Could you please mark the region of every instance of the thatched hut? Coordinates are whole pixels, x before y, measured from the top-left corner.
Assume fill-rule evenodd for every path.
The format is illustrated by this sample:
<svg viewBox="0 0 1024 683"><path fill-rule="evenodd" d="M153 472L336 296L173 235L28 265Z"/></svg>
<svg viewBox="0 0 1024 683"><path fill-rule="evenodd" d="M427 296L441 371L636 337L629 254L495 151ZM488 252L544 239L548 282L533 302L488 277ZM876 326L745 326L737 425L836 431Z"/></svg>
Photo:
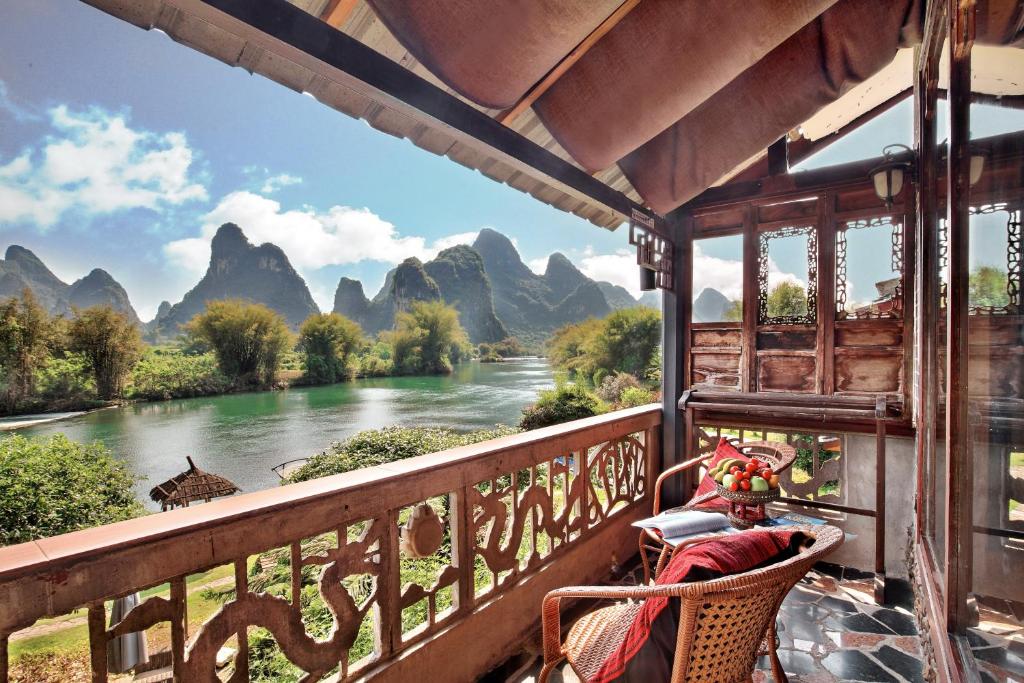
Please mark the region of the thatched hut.
<svg viewBox="0 0 1024 683"><path fill-rule="evenodd" d="M172 509L176 507L186 507L196 501L208 502L214 498L232 495L241 489L227 478L206 472L197 468L191 458L186 456L189 469L152 488L149 495L152 500L160 504L162 510Z"/></svg>

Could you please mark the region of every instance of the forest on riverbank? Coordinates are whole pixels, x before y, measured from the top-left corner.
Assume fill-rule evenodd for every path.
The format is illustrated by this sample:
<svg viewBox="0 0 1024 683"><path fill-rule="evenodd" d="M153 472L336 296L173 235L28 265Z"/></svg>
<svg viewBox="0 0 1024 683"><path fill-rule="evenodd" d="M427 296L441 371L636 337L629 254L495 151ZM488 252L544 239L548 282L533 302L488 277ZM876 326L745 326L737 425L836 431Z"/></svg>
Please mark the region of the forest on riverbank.
<svg viewBox="0 0 1024 683"><path fill-rule="evenodd" d="M68 316L50 315L27 289L21 296L0 303L0 414L8 415L94 408L126 400L158 400L214 395L237 391L269 390L292 385L330 384L360 377L448 373L456 363L476 358L493 363L524 352L514 337L494 344L471 345L454 308L440 301L417 301L396 315L394 328L369 338L357 323L336 313L310 315L293 334L282 316L266 306L235 299L212 301L186 325L174 343L147 345L137 324L122 312L105 305L73 310Z"/></svg>

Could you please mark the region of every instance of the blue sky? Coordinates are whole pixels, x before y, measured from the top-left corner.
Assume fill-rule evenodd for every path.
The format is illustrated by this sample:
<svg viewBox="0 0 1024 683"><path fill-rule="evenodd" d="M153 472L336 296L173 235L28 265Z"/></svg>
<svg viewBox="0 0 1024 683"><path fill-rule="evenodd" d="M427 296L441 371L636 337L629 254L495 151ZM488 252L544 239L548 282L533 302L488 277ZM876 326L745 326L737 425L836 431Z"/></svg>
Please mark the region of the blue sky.
<svg viewBox="0 0 1024 683"><path fill-rule="evenodd" d="M390 266L409 255L428 256L438 247L469 238L486 225L512 236L526 261L538 262L554 251L562 251L592 274L635 287L636 267L624 271L627 231L610 232L390 136L268 80L228 66L174 42L159 32L141 30L79 2L51 0L5 0L0 8L0 192L17 190L34 205L17 211L9 193L0 212L0 249L13 242L34 250L59 276L70 281L99 266L111 272L125 287L144 320L152 316L161 299L177 301L204 271L209 251L203 252L212 222L234 217L255 242L269 240L281 245L305 278L320 306L329 308L340 275L361 278L372 297ZM100 172L119 180L98 182Z"/></svg>

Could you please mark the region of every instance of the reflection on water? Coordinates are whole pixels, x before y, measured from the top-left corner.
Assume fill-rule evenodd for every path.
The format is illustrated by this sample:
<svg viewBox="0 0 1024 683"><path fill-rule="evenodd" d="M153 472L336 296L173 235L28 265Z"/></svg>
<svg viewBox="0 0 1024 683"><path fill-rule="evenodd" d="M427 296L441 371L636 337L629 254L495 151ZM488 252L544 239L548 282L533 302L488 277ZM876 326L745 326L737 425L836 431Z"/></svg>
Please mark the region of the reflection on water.
<svg viewBox="0 0 1024 683"><path fill-rule="evenodd" d="M185 455L192 455L198 466L231 479L248 492L278 484L270 468L284 461L309 456L360 430L393 425L414 426L445 426L463 430L517 423L522 408L534 400L538 391L554 384L548 363L538 359L520 359L500 364L469 363L458 366L452 376L377 378L336 385L140 404L95 412L75 418L18 431L27 435L47 435L62 432L75 441L99 440L148 479L137 487L141 498L152 486L185 469Z"/></svg>

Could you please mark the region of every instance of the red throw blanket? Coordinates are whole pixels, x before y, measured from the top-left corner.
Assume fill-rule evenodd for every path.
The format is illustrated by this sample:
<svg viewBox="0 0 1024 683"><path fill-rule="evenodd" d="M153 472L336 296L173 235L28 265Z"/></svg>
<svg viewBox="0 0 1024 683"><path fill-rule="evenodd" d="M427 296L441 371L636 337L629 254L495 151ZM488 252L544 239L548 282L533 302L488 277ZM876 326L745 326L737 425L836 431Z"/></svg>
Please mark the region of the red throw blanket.
<svg viewBox="0 0 1024 683"><path fill-rule="evenodd" d="M682 550L673 558L657 579L656 584L663 585L711 579L743 572L759 566L791 549L794 531L749 531L743 533L697 543ZM598 673L589 683L609 683L623 676L630 662L640 651L650 638L654 622L674 598L657 597L647 599L630 626L622 643L604 662ZM667 652L667 663L671 668L671 652ZM675 630L670 632L674 639Z"/></svg>

